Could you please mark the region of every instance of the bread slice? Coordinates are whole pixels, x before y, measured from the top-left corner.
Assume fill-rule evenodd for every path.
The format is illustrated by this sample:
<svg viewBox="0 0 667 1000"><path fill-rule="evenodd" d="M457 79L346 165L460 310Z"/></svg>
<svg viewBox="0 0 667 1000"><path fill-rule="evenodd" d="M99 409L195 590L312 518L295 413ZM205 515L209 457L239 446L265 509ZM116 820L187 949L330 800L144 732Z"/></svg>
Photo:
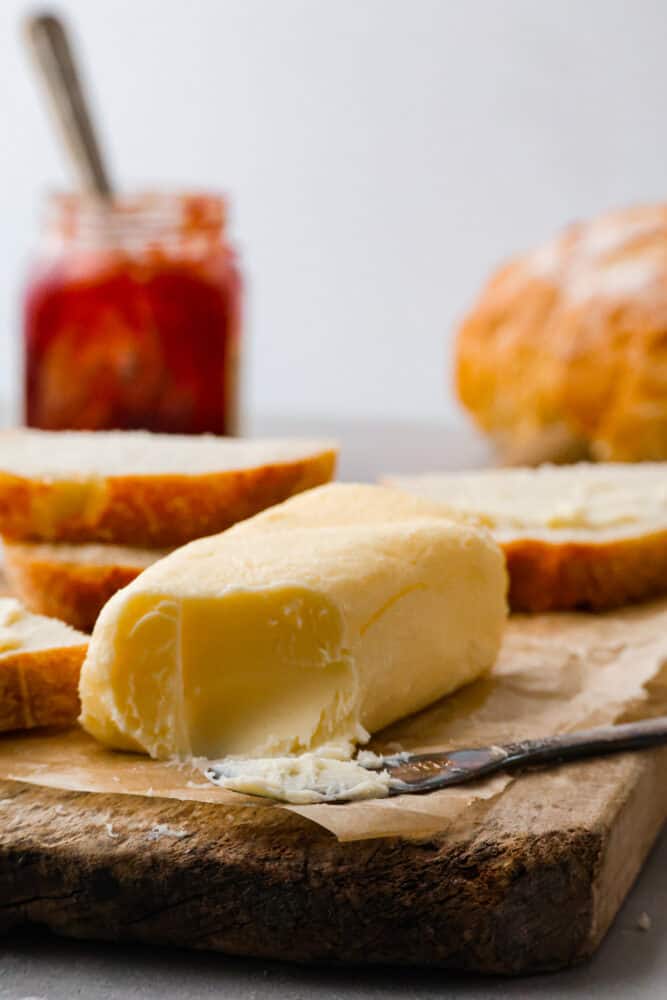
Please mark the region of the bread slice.
<svg viewBox="0 0 667 1000"><path fill-rule="evenodd" d="M491 530L505 552L510 579L509 602L512 610L534 612L582 608L600 611L667 593L667 463L615 464L579 464L565 467L543 466L537 469L510 469L423 476L388 476L383 482L481 519Z"/></svg>
<svg viewBox="0 0 667 1000"><path fill-rule="evenodd" d="M87 637L59 621L29 613L15 598L0 597L0 731L73 724L79 715L78 688L80 669L87 650Z"/></svg>
<svg viewBox="0 0 667 1000"><path fill-rule="evenodd" d="M138 576L143 570L170 551L98 544L5 543L4 547L5 572L12 591L31 611L59 619L84 632L91 632L101 609L111 596Z"/></svg>
<svg viewBox="0 0 667 1000"><path fill-rule="evenodd" d="M331 443L293 440L249 440L200 436L160 435L147 432L58 432L27 430L12 430L0 433L0 533L8 539L59 542L102 542L141 547L172 547L221 530L299 492L331 480L338 451Z"/></svg>

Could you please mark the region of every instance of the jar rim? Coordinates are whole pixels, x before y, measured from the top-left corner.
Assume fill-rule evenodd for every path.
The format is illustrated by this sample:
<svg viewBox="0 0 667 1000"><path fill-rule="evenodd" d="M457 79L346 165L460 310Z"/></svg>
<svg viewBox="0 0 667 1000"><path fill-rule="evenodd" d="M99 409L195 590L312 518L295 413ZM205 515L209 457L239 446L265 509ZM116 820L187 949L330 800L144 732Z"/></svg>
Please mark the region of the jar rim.
<svg viewBox="0 0 667 1000"><path fill-rule="evenodd" d="M57 190L47 193L47 226L64 237L75 238L81 235L112 233L120 237L127 235L158 236L172 234L187 235L199 233L220 234L226 226L228 200L223 194L214 192L150 190L115 195L111 200L101 199L89 193Z"/></svg>

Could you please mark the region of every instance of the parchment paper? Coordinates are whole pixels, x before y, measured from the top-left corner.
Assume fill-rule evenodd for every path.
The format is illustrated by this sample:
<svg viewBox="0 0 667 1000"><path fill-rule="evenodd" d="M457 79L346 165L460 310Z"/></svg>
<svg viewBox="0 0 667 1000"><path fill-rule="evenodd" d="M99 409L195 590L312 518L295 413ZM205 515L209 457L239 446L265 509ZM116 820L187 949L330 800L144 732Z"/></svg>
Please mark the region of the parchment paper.
<svg viewBox="0 0 667 1000"><path fill-rule="evenodd" d="M667 600L606 615L562 614L514 618L509 622L501 654L491 675L376 736L369 747L377 752L437 750L463 746L480 746L609 723L624 717L658 714L667 704ZM345 841L396 835L419 837L446 829L468 809L479 807L502 792L512 779L504 774L478 783L420 796L406 796L341 805L287 806L217 788L190 766L156 762L142 756L106 750L76 727L69 730L0 737L0 777L49 787L90 792L153 796L222 804L227 810L248 807L287 809L319 824Z"/></svg>

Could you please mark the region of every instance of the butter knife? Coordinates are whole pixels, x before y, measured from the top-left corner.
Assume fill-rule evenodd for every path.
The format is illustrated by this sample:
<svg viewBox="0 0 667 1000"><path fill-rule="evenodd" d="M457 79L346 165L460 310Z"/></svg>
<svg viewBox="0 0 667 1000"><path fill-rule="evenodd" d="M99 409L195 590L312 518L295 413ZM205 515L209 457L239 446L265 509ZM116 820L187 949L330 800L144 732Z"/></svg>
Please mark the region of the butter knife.
<svg viewBox="0 0 667 1000"><path fill-rule="evenodd" d="M391 778L390 795L421 794L473 781L500 771L509 771L528 766L557 763L629 751L641 750L667 743L667 716L624 724L612 725L501 745L420 754L404 753L375 757L370 763L357 762L369 770L386 770Z"/></svg>

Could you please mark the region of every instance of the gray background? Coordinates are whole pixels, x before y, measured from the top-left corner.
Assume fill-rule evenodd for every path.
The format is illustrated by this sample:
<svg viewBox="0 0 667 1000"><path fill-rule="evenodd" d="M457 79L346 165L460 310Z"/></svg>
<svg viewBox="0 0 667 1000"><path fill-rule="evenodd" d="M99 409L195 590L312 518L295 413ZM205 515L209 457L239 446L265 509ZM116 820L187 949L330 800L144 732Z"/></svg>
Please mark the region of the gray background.
<svg viewBox="0 0 667 1000"><path fill-rule="evenodd" d="M223 188L233 196L234 231L248 275L247 406L251 414L452 420L454 404L444 378L451 328L496 260L545 238L566 222L619 204L663 198L666 190L667 130L665 123L667 4L658 0L316 0L59 0L77 35L116 178L126 187L157 184ZM47 187L64 183L67 173L19 38L19 20L36 0L3 0L0 6L0 394L16 396L16 297L25 259L35 238L40 200Z"/></svg>

